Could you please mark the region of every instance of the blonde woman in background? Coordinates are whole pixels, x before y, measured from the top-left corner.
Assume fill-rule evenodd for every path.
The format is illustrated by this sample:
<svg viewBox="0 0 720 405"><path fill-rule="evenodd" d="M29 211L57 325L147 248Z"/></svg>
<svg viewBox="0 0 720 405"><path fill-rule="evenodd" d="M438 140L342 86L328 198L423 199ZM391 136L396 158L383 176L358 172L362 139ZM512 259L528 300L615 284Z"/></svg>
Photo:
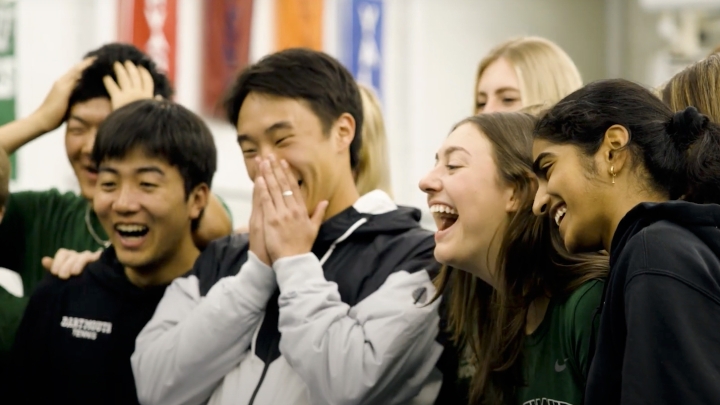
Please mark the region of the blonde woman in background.
<svg viewBox="0 0 720 405"><path fill-rule="evenodd" d="M570 57L556 44L546 39L538 37L521 37L503 42L492 49L480 63L476 77L474 110L475 114L495 112L513 112L523 109L533 111L550 107L564 97L582 86L581 75Z"/></svg>
<svg viewBox="0 0 720 405"><path fill-rule="evenodd" d="M380 103L374 92L369 87L358 84L362 100L363 112L362 144L359 154L359 160L355 175L356 186L361 196L373 190L380 189L393 198L391 186L389 159L385 126ZM249 231L246 225L236 229L235 233L245 233Z"/></svg>
<svg viewBox="0 0 720 405"><path fill-rule="evenodd" d="M386 132L380 103L373 90L363 85L359 85L363 108L362 146L360 152L359 161L355 181L360 196L376 189L380 189L392 197L389 159Z"/></svg>
<svg viewBox="0 0 720 405"><path fill-rule="evenodd" d="M660 94L663 101L674 111L679 111L691 106L695 107L699 112L709 117L713 122L720 123L720 90L720 54L713 54L678 73L665 85Z"/></svg>

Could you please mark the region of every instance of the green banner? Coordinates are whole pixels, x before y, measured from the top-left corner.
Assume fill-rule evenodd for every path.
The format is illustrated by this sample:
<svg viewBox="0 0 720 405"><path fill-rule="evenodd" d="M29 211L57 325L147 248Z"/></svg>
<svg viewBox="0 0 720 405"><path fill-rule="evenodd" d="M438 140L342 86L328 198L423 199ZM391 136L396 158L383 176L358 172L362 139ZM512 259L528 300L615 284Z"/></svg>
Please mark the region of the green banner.
<svg viewBox="0 0 720 405"><path fill-rule="evenodd" d="M0 0L0 126L15 120L16 95L15 43L15 29L16 9L15 0ZM11 179L17 179L17 170L16 155L10 156L11 166Z"/></svg>

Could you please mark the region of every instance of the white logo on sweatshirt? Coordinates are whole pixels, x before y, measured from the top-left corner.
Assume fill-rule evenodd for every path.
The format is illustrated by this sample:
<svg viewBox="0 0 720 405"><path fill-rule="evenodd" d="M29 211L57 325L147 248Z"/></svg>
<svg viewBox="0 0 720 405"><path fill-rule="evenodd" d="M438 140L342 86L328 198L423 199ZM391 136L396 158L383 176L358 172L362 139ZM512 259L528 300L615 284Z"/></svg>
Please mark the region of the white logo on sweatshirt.
<svg viewBox="0 0 720 405"><path fill-rule="evenodd" d="M523 405L572 405L570 403L551 399L547 398L537 398L539 399L535 399L524 402Z"/></svg>
<svg viewBox="0 0 720 405"><path fill-rule="evenodd" d="M63 328L72 329L72 335L77 338L96 340L98 333L111 334L112 330L112 323L108 322L87 319L74 317L63 316L60 326Z"/></svg>

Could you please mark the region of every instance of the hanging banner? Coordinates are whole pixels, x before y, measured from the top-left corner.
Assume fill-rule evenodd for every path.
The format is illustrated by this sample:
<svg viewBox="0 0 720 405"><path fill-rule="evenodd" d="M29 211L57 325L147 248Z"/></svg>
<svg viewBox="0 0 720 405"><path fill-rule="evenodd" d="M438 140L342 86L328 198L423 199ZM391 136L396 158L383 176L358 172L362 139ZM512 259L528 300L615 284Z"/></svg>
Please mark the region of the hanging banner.
<svg viewBox="0 0 720 405"><path fill-rule="evenodd" d="M177 8L177 0L118 0L118 40L122 42L131 43L148 54L155 62L160 70L166 73L172 83L175 77Z"/></svg>
<svg viewBox="0 0 720 405"><path fill-rule="evenodd" d="M351 0L351 10L345 11L346 17L350 22L347 26L349 32L345 33L347 40L347 49L350 53L346 57L346 64L358 82L374 89L378 97L382 97L382 42L383 4L382 0Z"/></svg>
<svg viewBox="0 0 720 405"><path fill-rule="evenodd" d="M238 72L248 64L253 0L205 0L204 48L202 77L203 87L202 101L204 113L216 117L223 117L221 103L224 94L230 86Z"/></svg>
<svg viewBox="0 0 720 405"><path fill-rule="evenodd" d="M309 48L320 52L323 48L322 40L323 26L323 0L276 0L276 46L278 51L290 48L299 47Z"/></svg>
<svg viewBox="0 0 720 405"><path fill-rule="evenodd" d="M16 39L15 34L16 9L15 0L0 0L0 126L15 120L16 91L15 46ZM16 154L10 155L11 169L11 180L17 180L17 171Z"/></svg>

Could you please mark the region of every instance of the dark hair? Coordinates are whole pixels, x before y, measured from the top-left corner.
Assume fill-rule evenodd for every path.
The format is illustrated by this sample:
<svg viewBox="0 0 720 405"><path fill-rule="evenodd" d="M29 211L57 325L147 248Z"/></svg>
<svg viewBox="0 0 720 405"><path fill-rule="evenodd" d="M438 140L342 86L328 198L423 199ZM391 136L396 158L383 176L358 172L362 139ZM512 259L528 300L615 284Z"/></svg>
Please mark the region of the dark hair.
<svg viewBox="0 0 720 405"><path fill-rule="evenodd" d="M91 158L98 166L106 159L121 159L136 148L141 148L149 156L163 158L171 165L177 167L183 179L186 197L196 187L204 182L210 188L217 164L217 154L212 134L204 122L198 116L182 106L166 100L157 100L145 99L128 104L111 113L99 126ZM193 224L193 230L197 225L198 218Z"/></svg>
<svg viewBox="0 0 720 405"><path fill-rule="evenodd" d="M693 202L720 202L720 128L693 107L674 113L656 96L640 85L621 79L613 79L594 82L570 94L542 116L535 128L535 137L559 144L571 144L577 146L587 155L596 154L604 139L605 132L613 125L621 125L627 129L630 137L627 147L636 165L641 163L647 173L648 181L653 190L665 194L670 199L683 198Z"/></svg>
<svg viewBox="0 0 720 405"><path fill-rule="evenodd" d="M526 320L530 304L539 297L549 295L555 298L567 296L588 280L605 278L608 267L607 257L596 254L568 254L556 227L552 225L548 216L538 217L533 214L532 209L537 183L532 171L532 132L535 120L531 115L522 113L491 113L467 118L454 127L471 123L485 136L493 147L493 155L500 182L513 185L521 205L517 211L508 215L507 228L499 235L500 246L494 277L497 283L494 288L470 273L444 266L436 281L439 296L444 290L448 309L448 323L453 339L459 347L470 347L476 370L470 384L469 398L471 403L493 404L512 403L519 387L524 385L526 376L522 372Z"/></svg>
<svg viewBox="0 0 720 405"><path fill-rule="evenodd" d="M328 133L335 121L344 113L348 113L355 119L355 135L350 147L350 162L352 170L357 167L362 139L363 114L361 97L356 83L349 71L337 60L324 53L302 48L294 48L272 54L245 68L235 81L225 99L224 106L228 119L233 126L237 125L240 108L249 93L254 92L306 101L312 110L321 121L324 132Z"/></svg>
<svg viewBox="0 0 720 405"><path fill-rule="evenodd" d="M151 75L154 83L154 95L159 95L166 99L170 99L173 94L172 86L167 76L159 71L156 65L149 56L131 44L119 43L112 43L103 46L86 54L84 58L95 57L95 61L83 71L77 85L70 96L68 107L70 108L77 103L100 97L110 98L103 82L103 77L109 75L116 81L113 63L129 61L138 66L145 67Z"/></svg>

